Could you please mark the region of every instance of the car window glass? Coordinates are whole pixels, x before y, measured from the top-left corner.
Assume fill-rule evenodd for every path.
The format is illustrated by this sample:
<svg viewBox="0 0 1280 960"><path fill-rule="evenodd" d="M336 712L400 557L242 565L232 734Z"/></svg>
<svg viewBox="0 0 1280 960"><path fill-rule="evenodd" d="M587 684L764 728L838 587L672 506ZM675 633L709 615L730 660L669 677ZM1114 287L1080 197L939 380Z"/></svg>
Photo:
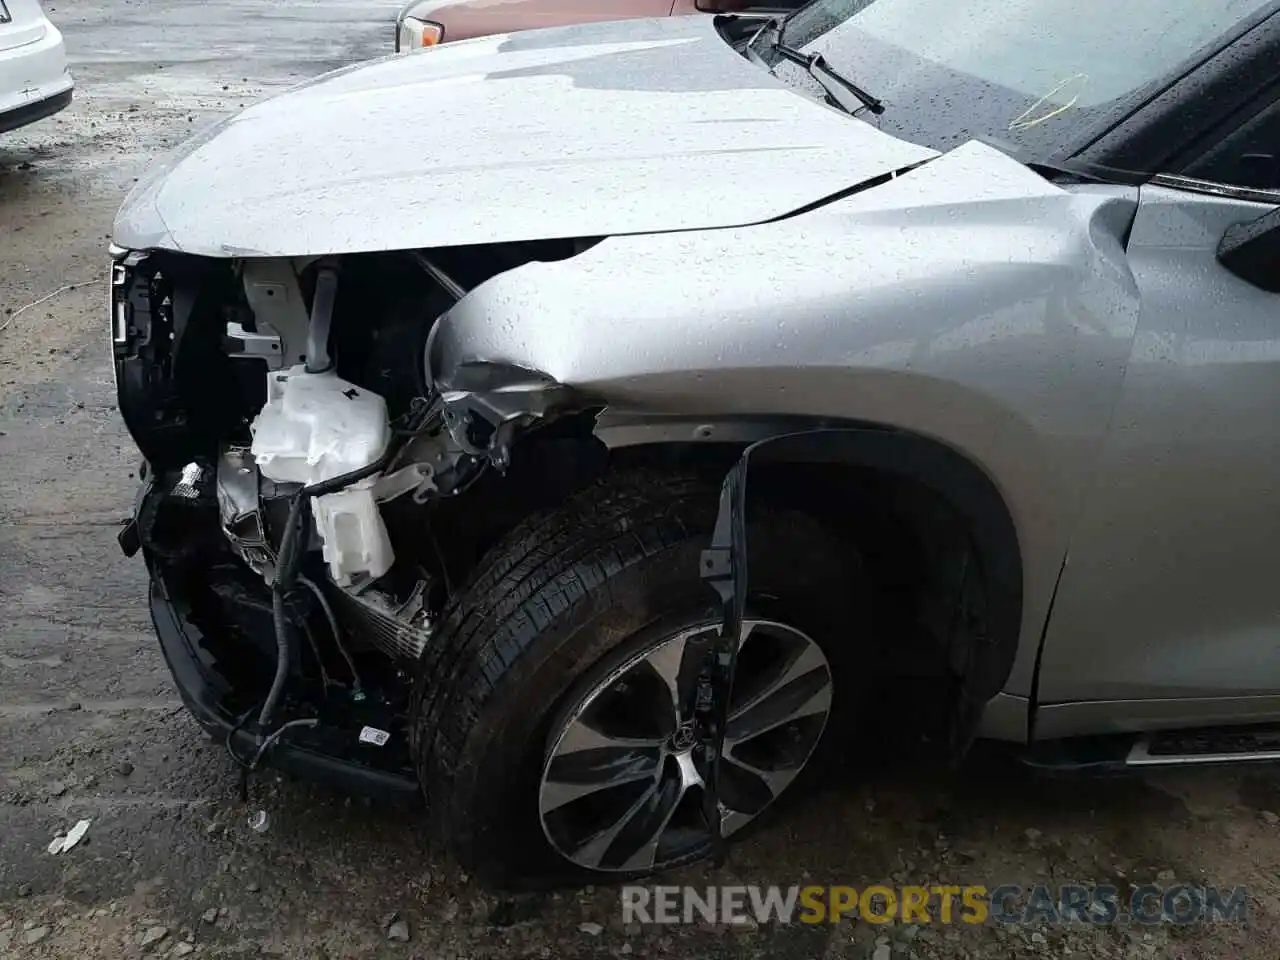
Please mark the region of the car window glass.
<svg viewBox="0 0 1280 960"><path fill-rule="evenodd" d="M855 11L842 27L899 47L921 58L1030 96L1042 96L1071 76L1084 78L1056 101L1087 107L1109 102L1158 77L1243 18L1268 5L1266 0L1171 0L1079 0L1065 7L1059 0L864 0L847 0L846 5ZM805 38L787 36L793 44ZM796 30L804 21L797 17Z"/></svg>
<svg viewBox="0 0 1280 960"><path fill-rule="evenodd" d="M1200 157L1188 164L1179 173L1197 179L1234 186L1271 191L1280 190L1280 101L1276 101L1239 126L1234 132L1224 137Z"/></svg>
<svg viewBox="0 0 1280 960"><path fill-rule="evenodd" d="M1193 58L1221 44L1225 38L1276 4L1271 0L1081 0L1068 4L1053 0L813 0L788 21L785 39L788 44L825 55L834 65L887 103L880 121L890 131L944 150L973 137L1003 141L1035 155L1070 148L1075 137L1131 99L1146 95L1150 86L1170 79Z"/></svg>

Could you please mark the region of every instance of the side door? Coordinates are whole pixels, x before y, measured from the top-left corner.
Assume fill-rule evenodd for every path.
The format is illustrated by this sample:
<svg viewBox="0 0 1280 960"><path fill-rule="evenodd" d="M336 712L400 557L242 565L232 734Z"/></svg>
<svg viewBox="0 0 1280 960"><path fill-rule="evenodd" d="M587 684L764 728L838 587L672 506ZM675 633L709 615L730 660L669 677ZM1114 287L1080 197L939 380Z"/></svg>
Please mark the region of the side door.
<svg viewBox="0 0 1280 960"><path fill-rule="evenodd" d="M1071 543L1042 650L1034 734L1037 739L1088 733L1236 723L1280 719L1280 291L1280 260L1273 264L1276 282L1258 285L1231 271L1218 256L1229 227L1257 220L1280 207L1280 89L1274 88L1207 135L1201 136L1140 189L1140 203L1127 248L1143 303L1129 365L1094 485Z"/></svg>

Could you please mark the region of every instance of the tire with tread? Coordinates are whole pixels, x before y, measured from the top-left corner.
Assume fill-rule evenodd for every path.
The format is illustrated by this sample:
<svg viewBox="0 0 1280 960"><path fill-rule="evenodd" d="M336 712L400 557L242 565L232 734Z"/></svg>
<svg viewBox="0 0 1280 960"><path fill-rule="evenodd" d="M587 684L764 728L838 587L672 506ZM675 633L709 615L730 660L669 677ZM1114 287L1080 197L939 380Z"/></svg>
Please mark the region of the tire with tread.
<svg viewBox="0 0 1280 960"><path fill-rule="evenodd" d="M631 652L691 622L718 619L714 594L698 575L699 552L708 544L717 509L719 484L694 475L631 472L611 474L574 495L558 509L529 516L488 552L446 611L419 666L410 709L411 750L433 822L460 865L489 884L509 888L545 887L581 881L589 875L555 853L544 837L537 813L537 790L548 737L569 696L601 661ZM847 634L864 592L857 556L806 513L753 503L748 517L750 611L790 623L818 641L831 664L836 686L835 709L819 750L827 753L839 736L840 719L857 678L847 661L860 639Z"/></svg>

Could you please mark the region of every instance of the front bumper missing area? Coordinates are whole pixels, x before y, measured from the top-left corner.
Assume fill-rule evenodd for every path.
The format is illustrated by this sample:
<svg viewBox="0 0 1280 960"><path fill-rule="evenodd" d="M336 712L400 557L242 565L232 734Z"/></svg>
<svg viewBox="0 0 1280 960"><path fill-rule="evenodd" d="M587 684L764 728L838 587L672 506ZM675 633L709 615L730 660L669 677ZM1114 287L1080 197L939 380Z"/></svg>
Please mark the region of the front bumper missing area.
<svg viewBox="0 0 1280 960"><path fill-rule="evenodd" d="M177 686L181 700L203 729L223 744L238 721L223 705L225 694L219 681L211 675L198 654L198 630L184 616L183 606L168 595L162 578L153 571L150 592L151 615L163 655ZM421 800L421 792L415 779L341 759L308 746L305 737L306 731L300 731L296 737L283 740L267 754L267 762L274 768L297 777L325 784L344 791L391 803L417 805ZM238 756L252 756L259 744L258 737L238 729L232 737L231 746Z"/></svg>
<svg viewBox="0 0 1280 960"><path fill-rule="evenodd" d="M260 742L255 734L239 729L236 693L217 670L201 627L195 622L191 608L172 579L166 576L163 562L143 550L150 576L149 607L163 656L186 708L210 736L224 745L231 736L230 746L239 757L252 757ZM294 731L268 752L265 762L279 771L383 802L401 805L420 805L422 796L417 780L411 775L367 765L325 749L326 729ZM138 518L153 486L149 477L140 492L135 519L120 532L120 544L127 554L142 547Z"/></svg>

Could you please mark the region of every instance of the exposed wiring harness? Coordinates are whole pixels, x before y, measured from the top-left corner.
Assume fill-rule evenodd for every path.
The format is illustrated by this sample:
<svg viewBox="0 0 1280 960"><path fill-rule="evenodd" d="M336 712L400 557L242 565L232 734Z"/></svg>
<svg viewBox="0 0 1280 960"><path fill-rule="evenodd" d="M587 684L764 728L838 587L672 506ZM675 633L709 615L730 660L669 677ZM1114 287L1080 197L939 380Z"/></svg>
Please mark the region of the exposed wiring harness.
<svg viewBox="0 0 1280 960"><path fill-rule="evenodd" d="M332 681L326 669L320 649L313 632L308 624L304 621L302 626L315 660L321 680L322 686L327 697Z"/></svg>
<svg viewBox="0 0 1280 960"><path fill-rule="evenodd" d="M248 803L248 780L250 768L252 761L246 760L236 752L234 744L235 737L241 730L254 712L259 709L260 704L254 704L240 715L233 726L229 730L225 739L225 746L228 754L240 770L239 787L239 794L242 802Z"/></svg>
<svg viewBox="0 0 1280 960"><path fill-rule="evenodd" d="M299 581L301 565L306 543L299 545L300 535L309 514L310 499L337 492L355 483L381 473L395 454L390 445L382 456L367 466L327 480L304 486L294 494L282 537L272 590L272 610L277 649L276 673L259 715L258 724L261 731L269 729L284 692L292 654L292 640L286 609L287 597Z"/></svg>
<svg viewBox="0 0 1280 960"><path fill-rule="evenodd" d="M271 734L265 738L255 754L247 772L252 773L257 767L262 759L271 747L275 745L286 731L293 728L314 727L320 723L318 718L294 719L281 725Z"/></svg>
<svg viewBox="0 0 1280 960"><path fill-rule="evenodd" d="M359 693L364 689L355 663L343 642L342 635L337 619L329 602L322 589L313 581L307 577L299 574L298 581L314 595L323 611L330 627L335 644L347 664L351 674L353 683L353 690Z"/></svg>
<svg viewBox="0 0 1280 960"><path fill-rule="evenodd" d="M314 595L330 626L335 642L352 675L353 691L358 700L364 694L356 664L342 640L341 629L332 608L320 587L300 571L306 550L305 532L311 499L340 491L360 481L382 473L394 462L406 440L391 443L379 458L365 467L322 481L302 487L293 494L287 519L282 533L272 588L272 615L276 641L277 662L272 684L266 697L258 708L257 725L260 741L252 759L247 761L235 752L233 740L249 719L255 708L248 710L239 718L227 737L227 751L241 768L241 797L247 801L249 777L288 730L319 726L318 718L290 720L272 728L287 685L293 653L293 641L287 607L291 592L300 584ZM438 402L421 404L410 412L407 436L415 435L427 427L433 417L439 417L442 405Z"/></svg>
<svg viewBox="0 0 1280 960"><path fill-rule="evenodd" d="M263 738L252 758L247 760L236 752L234 742L235 737L242 729L245 723L260 706L256 704L241 714L226 736L225 745L227 752L240 769L239 793L242 802L248 802L249 777L256 770L264 756L280 739L288 729L319 726L319 718L308 718L289 721L281 725L267 737Z"/></svg>

